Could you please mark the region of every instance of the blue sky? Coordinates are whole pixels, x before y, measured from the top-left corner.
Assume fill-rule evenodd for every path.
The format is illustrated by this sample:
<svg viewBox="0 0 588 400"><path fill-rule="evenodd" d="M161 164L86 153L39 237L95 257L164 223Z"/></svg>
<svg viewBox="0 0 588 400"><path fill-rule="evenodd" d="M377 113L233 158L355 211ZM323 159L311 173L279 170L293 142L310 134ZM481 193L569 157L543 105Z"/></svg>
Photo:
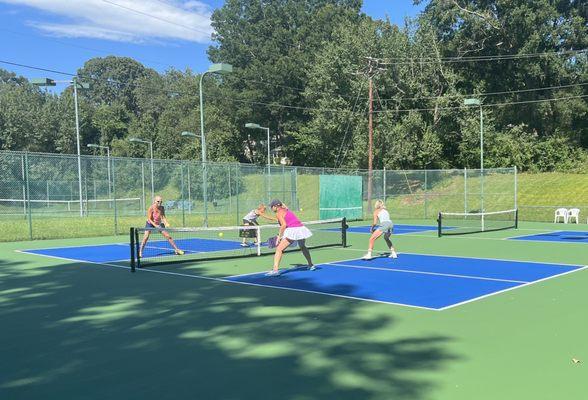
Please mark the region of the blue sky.
<svg viewBox="0 0 588 400"><path fill-rule="evenodd" d="M188 68L198 72L206 70L208 63L206 50L210 44L209 39L211 30L209 22L211 13L223 4L223 0L0 0L0 60L60 71L74 73L89 58L110 55L129 56L158 71L164 71L171 67L181 70ZM413 0L364 0L363 11L374 18L390 18L393 23L402 24L405 17L415 15L424 7L412 5ZM60 75L0 63L0 68L6 69L29 78L43 76L59 79Z"/></svg>

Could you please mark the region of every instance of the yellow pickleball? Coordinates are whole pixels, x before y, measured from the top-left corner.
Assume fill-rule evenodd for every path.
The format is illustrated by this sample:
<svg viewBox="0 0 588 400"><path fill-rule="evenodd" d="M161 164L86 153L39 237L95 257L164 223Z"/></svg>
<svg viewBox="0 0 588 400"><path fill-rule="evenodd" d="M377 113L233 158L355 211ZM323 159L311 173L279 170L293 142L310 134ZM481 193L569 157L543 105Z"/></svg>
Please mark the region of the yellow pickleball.
<svg viewBox="0 0 588 400"><path fill-rule="evenodd" d="M218 235L219 237L223 237L224 235L224 233L223 232L219 232Z"/></svg>

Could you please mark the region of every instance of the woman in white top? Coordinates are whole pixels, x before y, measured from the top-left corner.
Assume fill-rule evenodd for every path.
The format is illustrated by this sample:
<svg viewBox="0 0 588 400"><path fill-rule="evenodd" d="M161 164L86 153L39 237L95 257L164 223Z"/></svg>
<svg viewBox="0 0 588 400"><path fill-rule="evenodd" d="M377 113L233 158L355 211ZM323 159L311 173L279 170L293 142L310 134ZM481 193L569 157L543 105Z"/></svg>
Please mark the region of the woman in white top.
<svg viewBox="0 0 588 400"><path fill-rule="evenodd" d="M369 240L369 246L368 251L362 258L366 260L372 259L372 253L375 242L383 233L384 235L384 239L390 250L389 258L397 258L397 254L390 239L391 233L392 235L393 225L389 213L383 201L381 200L376 200L374 205L373 222L371 226L371 236Z"/></svg>
<svg viewBox="0 0 588 400"><path fill-rule="evenodd" d="M260 224L257 221L258 217L262 217L268 220L273 221L277 221L277 218L265 214L266 208L265 204L261 203L257 208L250 211L243 217L242 221L244 226L256 226ZM257 237L255 230L241 230L242 241L241 246L244 247L248 247L247 238L253 238L255 243L257 241Z"/></svg>

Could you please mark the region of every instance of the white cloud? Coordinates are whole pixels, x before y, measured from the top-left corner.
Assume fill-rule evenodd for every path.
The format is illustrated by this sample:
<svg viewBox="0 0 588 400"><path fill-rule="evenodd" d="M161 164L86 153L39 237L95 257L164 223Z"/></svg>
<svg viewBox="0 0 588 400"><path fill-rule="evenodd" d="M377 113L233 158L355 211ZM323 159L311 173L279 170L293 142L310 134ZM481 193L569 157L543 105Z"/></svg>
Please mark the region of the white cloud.
<svg viewBox="0 0 588 400"><path fill-rule="evenodd" d="M211 8L200 1L130 0L0 0L0 2L32 7L58 17L60 20L29 21L29 25L33 26L50 35L64 37L81 37L138 43L171 40L182 40L203 43L209 42L212 29L210 25Z"/></svg>

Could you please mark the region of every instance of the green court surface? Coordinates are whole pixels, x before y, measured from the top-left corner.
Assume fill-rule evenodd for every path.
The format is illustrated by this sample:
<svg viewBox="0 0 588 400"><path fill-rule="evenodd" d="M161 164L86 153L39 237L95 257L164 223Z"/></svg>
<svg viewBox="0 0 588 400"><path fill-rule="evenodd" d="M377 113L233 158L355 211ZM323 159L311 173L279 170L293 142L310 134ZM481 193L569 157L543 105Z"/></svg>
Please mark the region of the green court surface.
<svg viewBox="0 0 588 400"><path fill-rule="evenodd" d="M209 278L263 271L271 267L271 256L161 266L131 274L126 267L75 262L15 252L26 249L124 242L125 236L115 237L0 243L0 399L293 399L391 400L586 399L588 355L588 295L588 269L572 273L440 311L427 310L293 291L220 282ZM588 244L507 240L503 238L563 229L561 224L520 223L520 229L438 238L435 231L393 236L398 252L455 256L584 265L588 264ZM367 235L348 233L349 248L327 248L312 251L316 263L361 257L367 246ZM301 253L286 253L282 266L303 262ZM565 225L565 230L588 230L586 225ZM401 221L420 225L434 221ZM375 248L384 251L383 240Z"/></svg>

